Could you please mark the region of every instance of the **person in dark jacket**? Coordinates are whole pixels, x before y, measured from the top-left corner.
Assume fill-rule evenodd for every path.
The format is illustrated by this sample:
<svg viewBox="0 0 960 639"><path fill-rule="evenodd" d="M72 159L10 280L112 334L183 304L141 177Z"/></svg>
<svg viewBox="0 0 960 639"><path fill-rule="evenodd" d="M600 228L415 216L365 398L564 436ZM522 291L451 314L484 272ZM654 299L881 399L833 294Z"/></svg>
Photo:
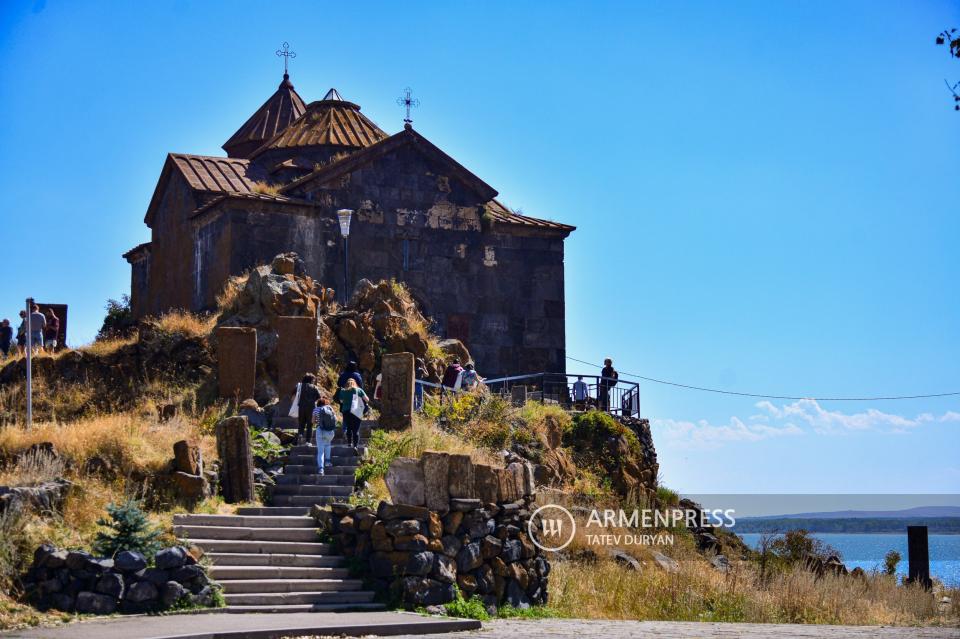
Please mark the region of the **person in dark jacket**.
<svg viewBox="0 0 960 639"><path fill-rule="evenodd" d="M8 355L11 349L13 337L13 330L11 325L9 319L3 319L0 323L0 353L5 357Z"/></svg>
<svg viewBox="0 0 960 639"><path fill-rule="evenodd" d="M312 419L314 409L318 400L321 396L320 391L315 384L316 379L313 374L308 373L303 378L301 382L298 386L299 390L298 413L298 442L309 444L312 442L312 432L313 428Z"/></svg>
<svg viewBox="0 0 960 639"><path fill-rule="evenodd" d="M358 397L363 406L363 415L370 409L368 403L369 399L365 392L358 386L354 378L350 377L346 381L343 387L336 392L334 400L339 402L343 420L343 427L345 438L349 446L353 447L356 453L359 445L359 432L362 422L361 416L354 414L352 410L354 399Z"/></svg>
<svg viewBox="0 0 960 639"><path fill-rule="evenodd" d="M458 359L453 359L445 370L443 375L441 384L448 389L455 390L460 390L461 375L464 369L462 367Z"/></svg>
<svg viewBox="0 0 960 639"><path fill-rule="evenodd" d="M356 383L358 387L363 388L363 381L356 361L350 361L344 371L339 376L337 385L338 389L345 386L347 379L353 379Z"/></svg>
<svg viewBox="0 0 960 639"><path fill-rule="evenodd" d="M46 312L46 324L44 330L44 345L45 349L51 352L56 351L58 344L60 325L59 319L52 308L48 308Z"/></svg>
<svg viewBox="0 0 960 639"><path fill-rule="evenodd" d="M609 393L611 388L617 384L618 377L618 373L614 368L612 364L612 359L606 358L604 361L604 366L601 372L601 378L598 383L598 402L600 405L600 409L605 411L609 409L610 398Z"/></svg>

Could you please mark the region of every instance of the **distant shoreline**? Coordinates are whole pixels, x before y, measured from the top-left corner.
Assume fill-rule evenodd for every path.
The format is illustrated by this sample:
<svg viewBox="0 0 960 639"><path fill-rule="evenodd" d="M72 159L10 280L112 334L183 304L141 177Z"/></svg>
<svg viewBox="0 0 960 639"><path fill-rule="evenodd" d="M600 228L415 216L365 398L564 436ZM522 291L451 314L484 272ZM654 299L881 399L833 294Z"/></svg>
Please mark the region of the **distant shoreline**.
<svg viewBox="0 0 960 639"><path fill-rule="evenodd" d="M736 525L729 529L736 533L766 533L777 534L792 530L801 529L817 533L884 534L905 534L907 526L927 526L929 534L948 535L960 535L960 517L926 518L840 518L752 517L736 519Z"/></svg>

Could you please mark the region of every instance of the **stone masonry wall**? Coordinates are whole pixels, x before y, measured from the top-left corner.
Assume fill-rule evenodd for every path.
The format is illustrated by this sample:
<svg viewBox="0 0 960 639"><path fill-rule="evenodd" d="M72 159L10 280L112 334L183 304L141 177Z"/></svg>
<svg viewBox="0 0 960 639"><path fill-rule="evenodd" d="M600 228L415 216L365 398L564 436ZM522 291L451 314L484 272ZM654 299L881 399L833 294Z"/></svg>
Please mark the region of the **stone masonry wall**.
<svg viewBox="0 0 960 639"><path fill-rule="evenodd" d="M491 612L505 603L520 609L547 603L550 562L530 537L538 532L536 521L531 524L531 506L534 496L533 473L528 464L514 463L505 469L473 464L468 456L426 452L420 460L399 457L391 465L386 478L394 503L381 502L378 508L335 503L328 509L314 508L320 527L333 536L344 555L360 559L374 590L411 608L436 606L455 601L457 588L465 598L478 595Z"/></svg>

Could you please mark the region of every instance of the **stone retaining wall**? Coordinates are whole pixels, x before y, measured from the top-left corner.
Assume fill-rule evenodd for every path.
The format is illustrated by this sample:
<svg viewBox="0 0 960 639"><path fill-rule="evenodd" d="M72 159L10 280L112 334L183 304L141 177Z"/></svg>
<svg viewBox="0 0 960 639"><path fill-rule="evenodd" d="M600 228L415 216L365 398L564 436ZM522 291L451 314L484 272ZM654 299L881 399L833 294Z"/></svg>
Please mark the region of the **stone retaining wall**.
<svg viewBox="0 0 960 639"><path fill-rule="evenodd" d="M520 609L547 603L550 562L530 537L539 533L537 522L531 522L533 495L532 469L526 464L512 464L505 469L473 464L468 456L427 452L420 460L401 458L393 461L386 477L394 503L381 502L377 508L339 504L313 510L321 528L331 534L344 555L355 558L376 591L411 608L436 606L455 601L457 587L465 598L478 595L491 611L505 603Z"/></svg>
<svg viewBox="0 0 960 639"><path fill-rule="evenodd" d="M210 581L205 570L184 547L165 548L156 554L154 567L148 567L148 562L141 553L128 551L119 552L115 558L99 558L82 551L66 551L44 544L35 551L33 564L23 580L28 597L38 608L90 614L141 613L161 611L179 605L208 607L216 605L215 589L219 587Z"/></svg>

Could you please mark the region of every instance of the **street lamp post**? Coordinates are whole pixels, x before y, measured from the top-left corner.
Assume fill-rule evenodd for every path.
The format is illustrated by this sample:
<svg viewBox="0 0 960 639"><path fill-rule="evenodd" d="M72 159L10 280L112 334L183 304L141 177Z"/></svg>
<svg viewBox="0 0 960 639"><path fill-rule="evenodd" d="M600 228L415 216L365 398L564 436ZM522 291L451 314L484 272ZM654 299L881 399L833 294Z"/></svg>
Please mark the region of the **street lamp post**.
<svg viewBox="0 0 960 639"><path fill-rule="evenodd" d="M343 300L345 305L348 300L348 270L349 264L348 255L348 240L350 232L350 227L351 221L354 211L351 209L339 209L337 213L341 233L343 237L344 245L344 265L343 288Z"/></svg>

